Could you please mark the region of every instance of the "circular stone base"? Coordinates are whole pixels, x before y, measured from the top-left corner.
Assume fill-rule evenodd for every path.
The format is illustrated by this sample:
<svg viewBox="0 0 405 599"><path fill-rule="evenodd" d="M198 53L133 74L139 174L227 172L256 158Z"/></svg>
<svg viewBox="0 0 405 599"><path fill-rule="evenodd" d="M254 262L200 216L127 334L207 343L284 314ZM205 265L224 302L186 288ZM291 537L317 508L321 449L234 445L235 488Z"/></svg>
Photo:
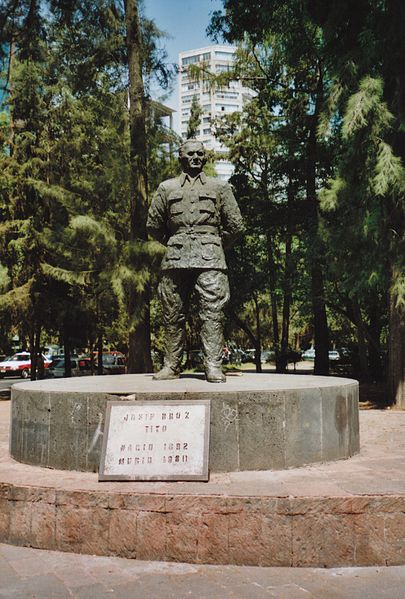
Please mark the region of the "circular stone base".
<svg viewBox="0 0 405 599"><path fill-rule="evenodd" d="M331 461L352 456L359 451L358 382L350 379L301 375L251 374L228 376L225 384L206 383L202 375L186 375L174 381L155 381L150 374L72 378L19 383L12 387L12 407L10 453L13 458L24 463L65 470L98 471L107 401L166 400L211 400L211 414L209 468L211 472L227 472L253 470L278 470L323 461Z"/></svg>

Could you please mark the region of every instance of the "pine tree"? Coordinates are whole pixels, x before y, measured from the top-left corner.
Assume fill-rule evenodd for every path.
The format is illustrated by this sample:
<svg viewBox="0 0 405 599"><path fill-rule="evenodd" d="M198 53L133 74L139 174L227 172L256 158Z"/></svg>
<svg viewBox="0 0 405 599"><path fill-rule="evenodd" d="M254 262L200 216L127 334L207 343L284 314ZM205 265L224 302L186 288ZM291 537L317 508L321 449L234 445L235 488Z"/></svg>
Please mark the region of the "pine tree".
<svg viewBox="0 0 405 599"><path fill-rule="evenodd" d="M194 95L192 101L190 109L190 115L187 127L187 131L186 135L187 139L194 138L198 137L201 121L201 117L203 113L203 109L199 103L196 95Z"/></svg>

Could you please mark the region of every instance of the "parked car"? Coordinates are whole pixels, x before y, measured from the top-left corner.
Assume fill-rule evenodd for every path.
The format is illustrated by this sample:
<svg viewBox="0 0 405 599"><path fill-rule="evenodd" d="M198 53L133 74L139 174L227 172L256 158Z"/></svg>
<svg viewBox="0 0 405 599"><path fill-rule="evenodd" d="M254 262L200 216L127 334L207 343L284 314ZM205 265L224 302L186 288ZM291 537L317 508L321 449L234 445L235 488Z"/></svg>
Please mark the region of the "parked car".
<svg viewBox="0 0 405 599"><path fill-rule="evenodd" d="M82 358L72 357L70 361L71 363L71 373L73 377L80 376L92 375L91 362L90 358ZM61 378L65 376L65 358L59 358L53 362L51 366L47 369L46 374L46 378Z"/></svg>
<svg viewBox="0 0 405 599"><path fill-rule="evenodd" d="M270 350L263 350L261 353L261 362L262 364L266 363L270 363L275 358L275 354L274 351ZM254 360L254 355L253 358Z"/></svg>
<svg viewBox="0 0 405 599"><path fill-rule="evenodd" d="M314 360L315 358L315 349L313 348L311 348L307 350L303 352L302 352L301 356L302 360Z"/></svg>
<svg viewBox="0 0 405 599"><path fill-rule="evenodd" d="M0 378L4 378L4 376L18 376L24 379L30 378L31 363L30 352L19 352L10 357L7 357L4 361L0 362ZM44 355L42 355L44 363L44 368L46 369L51 365L51 360Z"/></svg>
<svg viewBox="0 0 405 599"><path fill-rule="evenodd" d="M314 360L315 358L316 353L315 349L312 348L305 351L301 354L302 359L305 360ZM335 361L340 359L340 355L338 351L336 350L330 350L328 353L329 360Z"/></svg>
<svg viewBox="0 0 405 599"><path fill-rule="evenodd" d="M125 355L120 352L116 351L111 351L109 352L103 352L102 356L103 370L103 374L126 374L126 362ZM97 372L97 366L98 358L96 354L95 358L95 362L96 374Z"/></svg>
<svg viewBox="0 0 405 599"><path fill-rule="evenodd" d="M255 349L246 349L243 354L242 361L243 363L254 362L255 358Z"/></svg>

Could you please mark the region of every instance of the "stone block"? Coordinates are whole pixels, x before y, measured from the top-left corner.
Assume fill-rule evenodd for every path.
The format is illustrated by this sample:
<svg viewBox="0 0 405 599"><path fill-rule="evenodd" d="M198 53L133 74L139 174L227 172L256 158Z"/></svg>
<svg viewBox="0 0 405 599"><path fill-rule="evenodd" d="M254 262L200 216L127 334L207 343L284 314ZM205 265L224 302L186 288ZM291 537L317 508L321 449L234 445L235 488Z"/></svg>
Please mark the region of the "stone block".
<svg viewBox="0 0 405 599"><path fill-rule="evenodd" d="M27 540L31 539L31 509L32 505L30 502L18 501L10 501L9 516L9 536L8 540L11 544L20 545L27 544Z"/></svg>
<svg viewBox="0 0 405 599"><path fill-rule="evenodd" d="M139 494L135 493L125 493L108 493L108 507L112 509L120 509L150 512L166 512L166 501L169 496L160 494L146 493Z"/></svg>
<svg viewBox="0 0 405 599"><path fill-rule="evenodd" d="M222 514L208 513L201 516L199 523L197 556L196 560L198 563L211 564L227 564L229 557L229 543L228 539L229 531L229 518Z"/></svg>
<svg viewBox="0 0 405 599"><path fill-rule="evenodd" d="M234 514L244 513L249 514L261 514L267 516L278 514L284 514L288 513L288 507L282 504L286 501L289 506L289 500L283 500L278 498L262 497L227 497L227 513Z"/></svg>
<svg viewBox="0 0 405 599"><path fill-rule="evenodd" d="M293 562L293 567L329 567L350 566L354 564L354 544L353 515L328 514L312 515L306 514L302 516L293 516L292 536Z"/></svg>
<svg viewBox="0 0 405 599"><path fill-rule="evenodd" d="M286 433L285 449L286 457L286 467L294 467L315 462L321 460L322 451L321 398L321 394L319 389L303 389L292 391L286 394L285 401L285 413L284 418Z"/></svg>
<svg viewBox="0 0 405 599"><path fill-rule="evenodd" d="M92 508L94 507L105 508L109 507L109 496L100 490L100 492L92 491L85 491L77 490L79 491L65 490L57 490L56 493L55 502L57 506L67 506L73 509L80 508Z"/></svg>
<svg viewBox="0 0 405 599"><path fill-rule="evenodd" d="M166 555L168 560L183 562L195 562L197 558L197 554L199 527L199 521L200 517L195 515L173 513L167 515L166 526Z"/></svg>
<svg viewBox="0 0 405 599"><path fill-rule="evenodd" d="M31 542L32 546L45 549L55 549L56 508L55 505L40 502L42 503L35 503L32 508L31 521Z"/></svg>
<svg viewBox="0 0 405 599"><path fill-rule="evenodd" d="M55 543L58 549L66 551L70 551L100 555L108 554L109 534L109 521L111 514L110 510L99 508L82 508L74 509L68 506L61 506L57 508L56 519L56 524Z"/></svg>
<svg viewBox="0 0 405 599"><path fill-rule="evenodd" d="M323 440L322 455L322 460L327 461L333 459L349 457L349 413L348 400L344 391L339 392L334 389L322 389L322 436Z"/></svg>
<svg viewBox="0 0 405 599"><path fill-rule="evenodd" d="M76 394L59 393L52 397L50 417L49 440L49 450L52 462L46 465L65 470L69 469L80 471L86 470L87 462L87 418L86 401L77 397Z"/></svg>
<svg viewBox="0 0 405 599"><path fill-rule="evenodd" d="M10 512L12 503L6 499L0 498L0 542L7 542L9 538L10 524Z"/></svg>
<svg viewBox="0 0 405 599"><path fill-rule="evenodd" d="M246 396L239 394L238 418L239 432L238 446L239 454L239 470L253 470L282 469L286 467L285 408L285 399L282 394L273 394L269 397L251 396L248 392Z"/></svg>
<svg viewBox="0 0 405 599"><path fill-rule="evenodd" d="M385 551L384 514L372 514L368 513L355 515L353 519L354 527L354 562L356 566L369 566L381 564L384 559Z"/></svg>
<svg viewBox="0 0 405 599"><path fill-rule="evenodd" d="M385 555L386 565L390 566L401 565L405 564L405 515L404 511L399 513L394 513L386 514L384 523L385 531Z"/></svg>
<svg viewBox="0 0 405 599"><path fill-rule="evenodd" d="M211 405L210 450L209 455L209 466L211 471L221 472L234 471L240 470L239 455L237 448L239 433L239 423L238 402L235 396L229 397L225 396L221 397L212 398Z"/></svg>
<svg viewBox="0 0 405 599"><path fill-rule="evenodd" d="M166 523L167 518L165 514L154 512L139 512L137 515L137 541L136 545L137 551L137 558L144 560L163 560L167 559L166 548L167 528Z"/></svg>
<svg viewBox="0 0 405 599"><path fill-rule="evenodd" d="M258 513L254 514L241 513L241 514L229 516L229 562L240 565L281 566L290 566L292 561L292 519L287 516L264 516Z"/></svg>
<svg viewBox="0 0 405 599"><path fill-rule="evenodd" d="M167 496L165 504L165 511L172 513L186 513L192 515L197 515L215 513L223 513L227 511L227 498L222 497L198 495L175 495Z"/></svg>
<svg viewBox="0 0 405 599"><path fill-rule="evenodd" d="M121 557L132 558L137 558L137 512L119 509L120 510L113 510L110 517L109 538L109 549L112 553Z"/></svg>

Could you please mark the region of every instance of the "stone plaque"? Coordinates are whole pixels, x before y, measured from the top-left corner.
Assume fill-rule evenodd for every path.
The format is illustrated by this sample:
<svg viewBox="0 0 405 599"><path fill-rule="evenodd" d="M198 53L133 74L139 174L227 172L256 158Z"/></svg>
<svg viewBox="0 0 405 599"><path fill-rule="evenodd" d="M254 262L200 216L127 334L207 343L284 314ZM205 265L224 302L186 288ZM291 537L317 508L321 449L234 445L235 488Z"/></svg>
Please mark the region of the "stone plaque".
<svg viewBox="0 0 405 599"><path fill-rule="evenodd" d="M186 401L115 401L107 402L106 418L99 474L99 480L208 480L209 433L210 427L210 400Z"/></svg>

